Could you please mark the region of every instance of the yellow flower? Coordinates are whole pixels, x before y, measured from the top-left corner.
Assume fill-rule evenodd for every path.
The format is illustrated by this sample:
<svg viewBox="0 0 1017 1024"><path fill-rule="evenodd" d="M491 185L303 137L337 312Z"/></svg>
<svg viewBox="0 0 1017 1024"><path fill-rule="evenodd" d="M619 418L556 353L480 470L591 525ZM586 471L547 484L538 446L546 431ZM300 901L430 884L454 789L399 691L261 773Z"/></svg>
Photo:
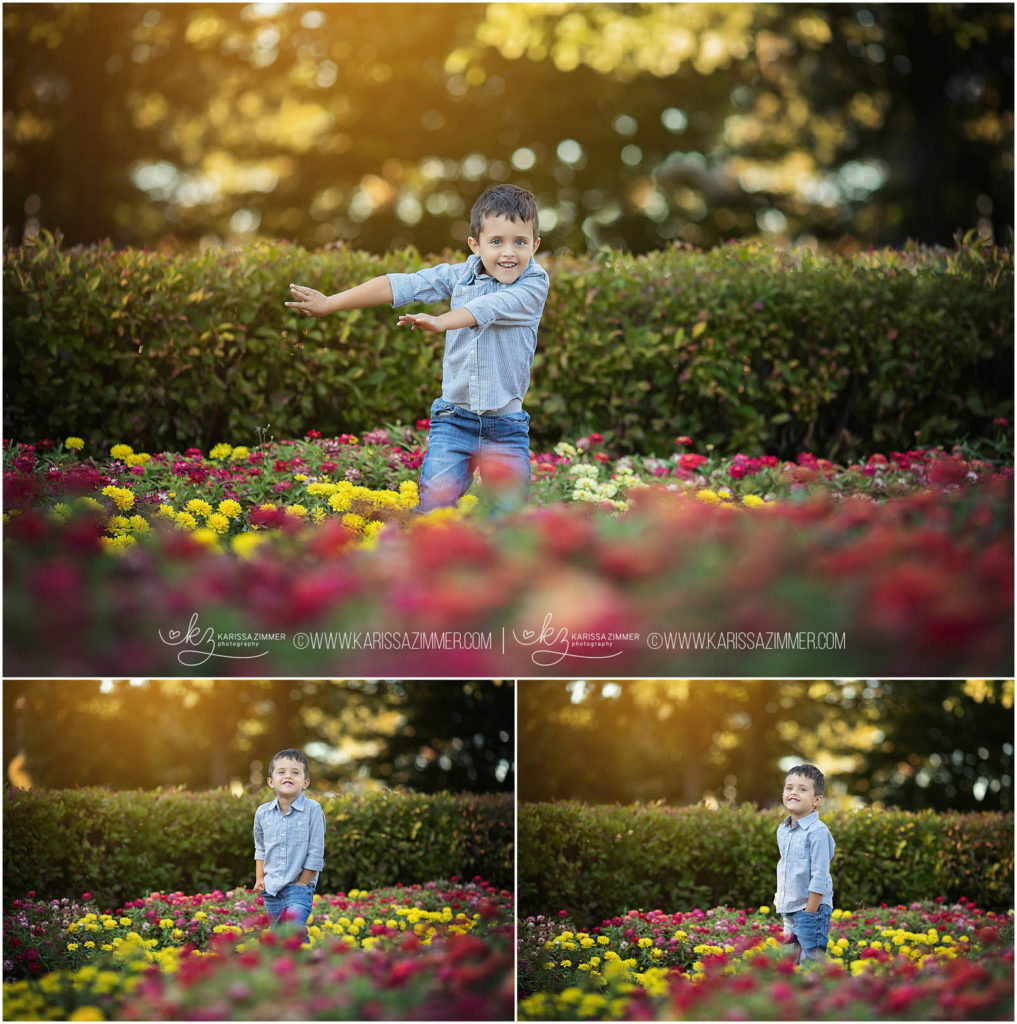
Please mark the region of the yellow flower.
<svg viewBox="0 0 1017 1024"><path fill-rule="evenodd" d="M175 524L177 529L184 530L195 530L197 527L197 520L189 512L181 511L175 515Z"/></svg>
<svg viewBox="0 0 1017 1024"><path fill-rule="evenodd" d="M249 448L245 446L236 446L233 450L231 456L230 456L232 460L237 461L247 458L250 453Z"/></svg>
<svg viewBox="0 0 1017 1024"><path fill-rule="evenodd" d="M142 466L151 460L151 455L148 453L136 453L128 456L125 461L128 466Z"/></svg>
<svg viewBox="0 0 1017 1024"><path fill-rule="evenodd" d="M601 934L597 939L598 944L603 945L610 945L610 938Z"/></svg>
<svg viewBox="0 0 1017 1024"><path fill-rule="evenodd" d="M157 517L164 518L175 518L176 513L172 506L168 504L160 504L159 508L156 514Z"/></svg>
<svg viewBox="0 0 1017 1024"><path fill-rule="evenodd" d="M146 533L150 531L150 527L147 521L140 515L133 515L129 520L131 528L137 534Z"/></svg>
<svg viewBox="0 0 1017 1024"><path fill-rule="evenodd" d="M646 937L642 937L638 939L637 945L641 948L650 948L653 944L652 939Z"/></svg>
<svg viewBox="0 0 1017 1024"><path fill-rule="evenodd" d="M69 1021L103 1021L106 1019L101 1009L94 1006L80 1006L73 1011L68 1018Z"/></svg>
<svg viewBox="0 0 1017 1024"><path fill-rule="evenodd" d="M70 436L65 439L64 445L66 449L81 451L84 446L84 442L82 438L74 436Z"/></svg>
<svg viewBox="0 0 1017 1024"><path fill-rule="evenodd" d="M106 525L110 533L116 536L129 532L130 528L130 522L126 517L120 516L112 516Z"/></svg>
<svg viewBox="0 0 1017 1024"><path fill-rule="evenodd" d="M133 507L135 498L133 493L129 489L108 485L102 489L102 494L112 499L117 508L123 510L127 510Z"/></svg>
<svg viewBox="0 0 1017 1024"><path fill-rule="evenodd" d="M188 501L185 505L185 509L193 515L207 519L208 516L212 514L212 509L210 504L204 500L199 498L195 498Z"/></svg>
<svg viewBox="0 0 1017 1024"><path fill-rule="evenodd" d="M342 516L342 525L353 532L359 533L363 531L365 524L364 518L358 514L352 513L348 513Z"/></svg>
<svg viewBox="0 0 1017 1024"><path fill-rule="evenodd" d="M208 516L206 526L217 534L221 534L227 531L229 527L229 520L226 515L219 512L214 512Z"/></svg>
<svg viewBox="0 0 1017 1024"><path fill-rule="evenodd" d="M751 508L764 506L765 504L764 500L753 494L747 494L742 496L742 504Z"/></svg>
<svg viewBox="0 0 1017 1024"><path fill-rule="evenodd" d="M383 521L372 521L365 524L363 528L363 532L366 537L373 539L385 529L386 525Z"/></svg>
<svg viewBox="0 0 1017 1024"><path fill-rule="evenodd" d="M462 511L470 511L477 505L478 501L477 495L469 494L464 494L456 504L456 508Z"/></svg>
<svg viewBox="0 0 1017 1024"><path fill-rule="evenodd" d="M307 475L302 473L294 474L294 480L300 482L307 481Z"/></svg>
<svg viewBox="0 0 1017 1024"><path fill-rule="evenodd" d="M718 504L720 499L717 493L710 489L705 488L697 491L695 497L702 502L709 504Z"/></svg>
<svg viewBox="0 0 1017 1024"><path fill-rule="evenodd" d="M304 519L307 515L307 508L301 504L294 504L286 508L286 514L298 519Z"/></svg>
<svg viewBox="0 0 1017 1024"><path fill-rule="evenodd" d="M768 915L770 912L770 906L760 906L757 911L761 914ZM745 496L748 497L753 497L751 496Z"/></svg>
<svg viewBox="0 0 1017 1024"><path fill-rule="evenodd" d="M218 550L218 535L215 530L207 527L204 527L194 530L193 535L194 539L205 547Z"/></svg>
<svg viewBox="0 0 1017 1024"><path fill-rule="evenodd" d="M69 951L76 951L79 947L79 943L68 943L65 948Z"/></svg>
<svg viewBox="0 0 1017 1024"><path fill-rule="evenodd" d="M122 534L115 537L105 537L100 538L100 542L105 550L109 553L114 554L121 554L136 543L135 537L129 534Z"/></svg>
<svg viewBox="0 0 1017 1024"><path fill-rule="evenodd" d="M242 507L235 499L223 499L218 506L218 512L230 519L235 518L242 513Z"/></svg>
<svg viewBox="0 0 1017 1024"><path fill-rule="evenodd" d="M110 454L113 459L124 460L129 456L134 454L133 449L131 446L124 444L118 444L111 447Z"/></svg>

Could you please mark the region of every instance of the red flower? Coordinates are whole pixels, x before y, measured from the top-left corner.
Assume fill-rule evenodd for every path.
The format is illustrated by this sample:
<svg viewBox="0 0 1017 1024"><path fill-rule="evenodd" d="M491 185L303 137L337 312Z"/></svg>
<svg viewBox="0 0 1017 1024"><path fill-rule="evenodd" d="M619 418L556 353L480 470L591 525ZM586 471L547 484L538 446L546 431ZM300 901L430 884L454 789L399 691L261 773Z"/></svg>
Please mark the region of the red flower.
<svg viewBox="0 0 1017 1024"><path fill-rule="evenodd" d="M675 443L676 446L687 446L692 444L692 441L690 437L683 435L676 438Z"/></svg>

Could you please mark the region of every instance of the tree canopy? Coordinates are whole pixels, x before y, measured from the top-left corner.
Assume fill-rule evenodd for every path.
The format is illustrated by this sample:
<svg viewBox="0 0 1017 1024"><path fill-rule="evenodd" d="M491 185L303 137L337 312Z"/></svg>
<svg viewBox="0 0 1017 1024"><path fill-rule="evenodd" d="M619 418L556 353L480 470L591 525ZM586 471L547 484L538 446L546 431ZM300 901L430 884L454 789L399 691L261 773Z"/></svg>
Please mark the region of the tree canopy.
<svg viewBox="0 0 1017 1024"><path fill-rule="evenodd" d="M11 243L49 228L72 242L241 244L258 237L291 239L311 246L343 241L374 252L410 244L427 253L462 245L472 199L489 183L510 179L536 192L546 250L579 252L607 245L643 252L675 241L704 247L732 237L897 244L909 237L938 244L971 227L1008 243L1013 221L1013 7L1007 4L174 4L17 4L4 7L4 223Z"/></svg>
<svg viewBox="0 0 1017 1024"><path fill-rule="evenodd" d="M1013 682L974 680L924 681L637 680L592 682L556 680L519 683L519 799L529 801L572 799L601 803L663 800L675 804L736 802L770 806L779 803L783 774L796 763L818 763L828 780L828 796L854 805L875 803L907 809L1000 810L1013 809Z"/></svg>
<svg viewBox="0 0 1017 1024"><path fill-rule="evenodd" d="M281 749L296 747L308 754L314 790L400 788L429 792L444 790L478 792L513 790L514 687L502 681L240 680L24 680L4 683L4 753L9 783L49 788L97 785L120 789L184 786L195 790L230 786L236 790L264 788L270 758Z"/></svg>

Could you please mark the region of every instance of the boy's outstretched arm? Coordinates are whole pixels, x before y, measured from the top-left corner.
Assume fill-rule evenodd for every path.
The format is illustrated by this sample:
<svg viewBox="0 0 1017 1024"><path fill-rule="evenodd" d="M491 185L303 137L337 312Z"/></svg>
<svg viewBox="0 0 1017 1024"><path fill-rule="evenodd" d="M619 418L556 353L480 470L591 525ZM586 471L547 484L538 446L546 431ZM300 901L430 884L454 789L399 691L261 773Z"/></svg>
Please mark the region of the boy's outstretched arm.
<svg viewBox="0 0 1017 1024"><path fill-rule="evenodd" d="M468 308L461 307L435 317L429 314L402 314L397 323L401 326L410 325L411 329L419 329L429 332L438 333L451 330L476 326L478 322Z"/></svg>
<svg viewBox="0 0 1017 1024"><path fill-rule="evenodd" d="M298 310L307 316L318 317L341 311L393 303L393 297L391 284L387 276L379 276L347 290L329 296L306 286L291 284L290 288L294 301L286 302L286 306Z"/></svg>

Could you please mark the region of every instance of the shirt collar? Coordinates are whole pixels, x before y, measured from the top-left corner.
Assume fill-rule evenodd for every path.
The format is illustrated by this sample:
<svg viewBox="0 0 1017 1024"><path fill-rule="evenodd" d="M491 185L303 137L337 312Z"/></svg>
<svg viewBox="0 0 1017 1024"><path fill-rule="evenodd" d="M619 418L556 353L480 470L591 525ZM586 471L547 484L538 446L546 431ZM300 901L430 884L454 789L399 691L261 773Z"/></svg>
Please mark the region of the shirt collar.
<svg viewBox="0 0 1017 1024"><path fill-rule="evenodd" d="M796 824L800 829L807 830L819 821L818 810L814 811L800 819L795 823L793 823L790 815L785 818L784 825L791 823L790 827L794 828Z"/></svg>
<svg viewBox="0 0 1017 1024"><path fill-rule="evenodd" d="M303 812L305 808L307 798L306 793L302 791L296 800L291 805L291 809L294 809ZM278 811L282 812L278 802L278 797L272 802Z"/></svg>

